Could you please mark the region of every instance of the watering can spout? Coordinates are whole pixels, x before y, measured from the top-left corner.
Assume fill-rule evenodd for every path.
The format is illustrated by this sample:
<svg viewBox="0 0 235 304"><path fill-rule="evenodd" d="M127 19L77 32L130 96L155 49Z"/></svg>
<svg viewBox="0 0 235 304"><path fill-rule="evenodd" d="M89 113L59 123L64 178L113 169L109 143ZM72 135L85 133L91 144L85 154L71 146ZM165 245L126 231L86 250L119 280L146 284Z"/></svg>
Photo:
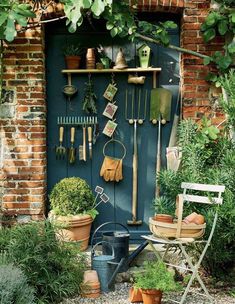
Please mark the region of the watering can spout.
<svg viewBox="0 0 235 304"><path fill-rule="evenodd" d="M110 277L110 281L108 283L108 288L111 288L112 284L113 284L117 274L118 274L119 270L124 264L126 259L124 258L122 258L119 263L113 262L112 261L108 262L108 264L117 265L117 266L111 278Z"/></svg>

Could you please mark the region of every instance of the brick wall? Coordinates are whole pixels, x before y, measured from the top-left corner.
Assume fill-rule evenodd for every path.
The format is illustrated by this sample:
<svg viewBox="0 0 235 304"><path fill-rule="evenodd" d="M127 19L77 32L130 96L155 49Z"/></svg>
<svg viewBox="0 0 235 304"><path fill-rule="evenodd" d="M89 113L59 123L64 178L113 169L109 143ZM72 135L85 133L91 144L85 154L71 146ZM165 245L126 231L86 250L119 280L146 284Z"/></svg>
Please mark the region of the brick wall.
<svg viewBox="0 0 235 304"><path fill-rule="evenodd" d="M17 214L18 221L26 221L30 219L38 219L43 217L46 198L46 117L44 41L43 32L38 29L33 31L28 30L25 34L20 34L13 44L8 44L4 62L4 74L7 91L4 102L0 107L0 166L1 170L0 177L0 202L11 214ZM139 10L152 12L159 11L178 13L182 14L181 29L181 46L210 55L212 51L220 47L221 41L217 40L209 46L205 45L200 34L200 26L208 12L209 0L139 0ZM190 55L183 54L181 62L182 85L183 117L198 119L205 113L209 113L216 124L222 120L221 114L212 110L209 98L209 84L203 79L208 71L208 67L203 66L202 60Z"/></svg>
<svg viewBox="0 0 235 304"><path fill-rule="evenodd" d="M46 113L45 90L45 73L44 38L41 30L37 29L37 31L28 31L19 35L13 43L6 45L6 52L4 55L4 77L7 90L3 104L0 107L0 123L1 145L0 165L1 171L0 177L1 181L0 187L2 203L2 207L7 210L9 214L18 214L17 221L27 221L30 219L38 219L43 217L46 193Z"/></svg>

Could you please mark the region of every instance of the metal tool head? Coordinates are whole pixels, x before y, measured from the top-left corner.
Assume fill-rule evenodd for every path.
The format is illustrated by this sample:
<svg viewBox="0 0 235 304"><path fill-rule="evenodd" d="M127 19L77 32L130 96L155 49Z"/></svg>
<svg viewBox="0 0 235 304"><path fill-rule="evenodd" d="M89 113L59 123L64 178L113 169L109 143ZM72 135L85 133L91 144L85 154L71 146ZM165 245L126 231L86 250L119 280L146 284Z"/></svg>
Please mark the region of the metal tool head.
<svg viewBox="0 0 235 304"><path fill-rule="evenodd" d="M142 220L138 220L132 219L134 220L129 220L127 221L127 225L133 226L142 225Z"/></svg>

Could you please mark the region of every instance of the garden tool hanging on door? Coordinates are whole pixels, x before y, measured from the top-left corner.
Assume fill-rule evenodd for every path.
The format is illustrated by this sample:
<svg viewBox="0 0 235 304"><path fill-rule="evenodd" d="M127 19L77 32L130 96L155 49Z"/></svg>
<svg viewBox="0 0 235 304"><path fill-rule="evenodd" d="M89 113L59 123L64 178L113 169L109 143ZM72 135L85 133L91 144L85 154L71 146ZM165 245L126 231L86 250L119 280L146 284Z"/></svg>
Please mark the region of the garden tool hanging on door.
<svg viewBox="0 0 235 304"><path fill-rule="evenodd" d="M150 109L150 120L153 124L157 124L158 121L158 140L157 144L156 175L157 175L156 186L155 197L159 197L160 193L160 189L158 181L158 176L160 172L161 168L161 124L166 124L167 121L170 121L171 111L172 93L170 90L163 88L154 88L151 90Z"/></svg>
<svg viewBox="0 0 235 304"><path fill-rule="evenodd" d="M144 105L141 106L141 95L142 91L140 89L138 92L138 104L137 111L135 111L135 92L133 89L131 99L131 117L128 117L128 91L126 91L125 117L129 124L133 124L134 128L133 132L133 173L132 202L132 220L128 220L127 223L129 225L140 225L142 224L142 220L137 220L137 213L138 191L138 155L137 132L137 124L143 124L146 117L147 92L146 90L145 95ZM142 111L142 115L139 113Z"/></svg>

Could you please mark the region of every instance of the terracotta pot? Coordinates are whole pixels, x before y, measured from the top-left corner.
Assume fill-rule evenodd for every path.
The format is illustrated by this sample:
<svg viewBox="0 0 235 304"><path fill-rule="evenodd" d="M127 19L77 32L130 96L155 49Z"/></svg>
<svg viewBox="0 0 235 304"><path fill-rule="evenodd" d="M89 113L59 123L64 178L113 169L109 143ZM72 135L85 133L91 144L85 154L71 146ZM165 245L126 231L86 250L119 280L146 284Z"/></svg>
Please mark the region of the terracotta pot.
<svg viewBox="0 0 235 304"><path fill-rule="evenodd" d="M94 270L88 270L84 272L84 273L82 296L86 298L98 298L100 295L100 283L99 281L97 272Z"/></svg>
<svg viewBox="0 0 235 304"><path fill-rule="evenodd" d="M89 69L95 69L95 53L94 48L89 48L87 49L86 60L86 68Z"/></svg>
<svg viewBox="0 0 235 304"><path fill-rule="evenodd" d="M78 69L80 66L81 57L79 56L65 56L65 60L67 69Z"/></svg>
<svg viewBox="0 0 235 304"><path fill-rule="evenodd" d="M59 230L59 234L58 236L65 241L72 241L81 242L80 247L81 250L83 251L87 249L89 241L91 227L93 220L91 216L89 215L78 215L74 216L55 216L55 220L59 223L66 225L66 228L61 229Z"/></svg>
<svg viewBox="0 0 235 304"><path fill-rule="evenodd" d="M142 296L144 304L161 304L162 294L163 293L159 290L153 289L142 289Z"/></svg>
<svg viewBox="0 0 235 304"><path fill-rule="evenodd" d="M173 223L173 217L171 215L165 214L158 214L156 215L155 215L153 219L157 221L169 223Z"/></svg>
<svg viewBox="0 0 235 304"><path fill-rule="evenodd" d="M139 302L143 302L142 295L142 293L140 289L136 289L133 287L131 287L129 291L129 301L132 303Z"/></svg>

